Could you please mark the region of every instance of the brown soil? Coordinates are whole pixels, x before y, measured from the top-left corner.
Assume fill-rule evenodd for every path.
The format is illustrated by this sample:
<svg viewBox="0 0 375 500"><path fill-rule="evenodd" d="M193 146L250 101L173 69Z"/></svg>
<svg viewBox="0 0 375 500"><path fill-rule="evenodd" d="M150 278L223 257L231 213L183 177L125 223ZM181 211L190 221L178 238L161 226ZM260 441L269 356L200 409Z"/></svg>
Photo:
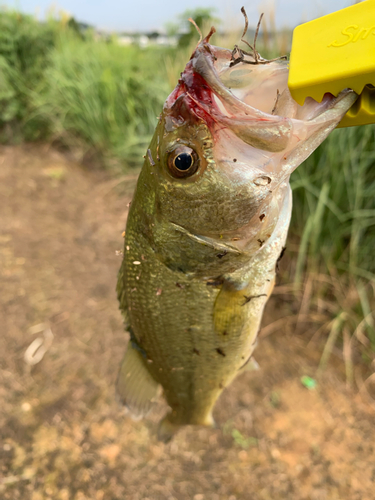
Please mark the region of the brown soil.
<svg viewBox="0 0 375 500"><path fill-rule="evenodd" d="M341 363L331 363L315 390L307 390L299 380L302 375L314 376L322 347L310 343L306 337L281 330L261 338L255 354L262 370L242 374L224 393L215 409L216 429L185 428L168 445L156 441L157 422L164 407L144 421L134 422L120 410L115 400L114 383L127 340L123 329L114 289L121 258L115 254L122 246L122 233L135 177L129 177L123 184L102 174L85 171L48 147L1 147L0 152L0 330L0 435L0 497L4 500L86 500L165 500L234 500L239 499L262 500L368 500L375 499L375 410L357 392L347 389ZM30 328L48 322L55 338L42 361L31 367L24 360L25 349L43 333L30 333ZM286 314L291 306L276 295L270 302L265 318L265 325Z"/></svg>

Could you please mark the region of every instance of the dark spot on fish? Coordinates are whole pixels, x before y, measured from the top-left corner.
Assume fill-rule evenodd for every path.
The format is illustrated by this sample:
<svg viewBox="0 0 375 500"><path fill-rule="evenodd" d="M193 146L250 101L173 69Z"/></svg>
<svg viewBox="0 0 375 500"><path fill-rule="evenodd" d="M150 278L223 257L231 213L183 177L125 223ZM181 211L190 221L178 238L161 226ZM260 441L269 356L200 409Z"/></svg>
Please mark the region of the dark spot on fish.
<svg viewBox="0 0 375 500"><path fill-rule="evenodd" d="M233 162L237 162L237 159L235 158L234 157Z"/></svg>
<svg viewBox="0 0 375 500"><path fill-rule="evenodd" d="M270 279L266 279L267 283L268 282L272 281Z"/></svg>
<svg viewBox="0 0 375 500"><path fill-rule="evenodd" d="M261 214L259 218L261 222L262 220L263 222L264 217L265 219L265 214Z"/></svg>
<svg viewBox="0 0 375 500"><path fill-rule="evenodd" d="M259 294L261 295L251 296L245 296L244 294L245 302L241 305L243 306L250 302L252 299L261 297L266 296L268 295L264 294Z"/></svg>
<svg viewBox="0 0 375 500"><path fill-rule="evenodd" d="M224 257L228 252L225 250L221 253L217 254L217 257L220 259Z"/></svg>
<svg viewBox="0 0 375 500"><path fill-rule="evenodd" d="M216 352L222 356L225 357L226 355L222 349L220 348L216 348Z"/></svg>
<svg viewBox="0 0 375 500"><path fill-rule="evenodd" d="M193 353L194 353L198 355L200 355L200 351L198 349L194 348L193 349Z"/></svg>
<svg viewBox="0 0 375 500"><path fill-rule="evenodd" d="M203 146L207 146L207 142L205 142L204 141Z"/></svg>
<svg viewBox="0 0 375 500"><path fill-rule="evenodd" d="M186 287L185 286L177 282L175 284L178 288L182 289Z"/></svg>
<svg viewBox="0 0 375 500"><path fill-rule="evenodd" d="M228 333L229 332L225 331L223 333L224 337L226 335L228 335Z"/></svg>
<svg viewBox="0 0 375 500"><path fill-rule="evenodd" d="M262 247L265 241L265 240L258 239L257 241L259 242L260 246L261 247Z"/></svg>
<svg viewBox="0 0 375 500"><path fill-rule="evenodd" d="M276 262L276 272L279 272L279 263L283 257L286 250L286 247L283 247L279 256Z"/></svg>

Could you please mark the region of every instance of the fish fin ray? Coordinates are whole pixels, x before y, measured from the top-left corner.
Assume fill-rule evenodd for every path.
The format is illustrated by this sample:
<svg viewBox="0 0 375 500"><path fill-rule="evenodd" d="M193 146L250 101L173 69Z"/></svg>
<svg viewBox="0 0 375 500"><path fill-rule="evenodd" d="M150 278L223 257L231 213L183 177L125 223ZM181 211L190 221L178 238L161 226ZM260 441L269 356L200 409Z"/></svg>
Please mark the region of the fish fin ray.
<svg viewBox="0 0 375 500"><path fill-rule="evenodd" d="M240 374L249 371L258 371L260 370L260 366L259 365L253 356L251 355L249 358L239 370L238 369L238 374Z"/></svg>
<svg viewBox="0 0 375 500"><path fill-rule="evenodd" d="M134 349L129 342L123 361L121 365L116 387L120 402L127 407L134 419L140 419L147 415L154 405L160 393L160 386L148 371L141 353Z"/></svg>

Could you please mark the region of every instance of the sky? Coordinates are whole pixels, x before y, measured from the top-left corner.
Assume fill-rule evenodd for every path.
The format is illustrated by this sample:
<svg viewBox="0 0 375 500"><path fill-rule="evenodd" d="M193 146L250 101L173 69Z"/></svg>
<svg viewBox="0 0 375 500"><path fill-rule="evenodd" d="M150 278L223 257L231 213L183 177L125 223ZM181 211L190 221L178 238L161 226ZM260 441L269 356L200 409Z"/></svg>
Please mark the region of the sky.
<svg viewBox="0 0 375 500"><path fill-rule="evenodd" d="M75 17L78 21L85 22L100 28L112 31L149 31L163 28L167 22L176 20L177 16L186 10L201 7L215 7L217 16L223 20L221 27L243 25L243 18L239 10L244 5L248 14L250 26L256 26L260 11L266 13L274 10L276 25L280 28L287 26L293 28L299 24L346 7L352 4L354 0L310 0L306 3L302 0L179 0L63 0L53 3L49 0L0 0L0 5L10 8L15 8L23 12L36 15L42 20L52 4L57 12L62 9Z"/></svg>

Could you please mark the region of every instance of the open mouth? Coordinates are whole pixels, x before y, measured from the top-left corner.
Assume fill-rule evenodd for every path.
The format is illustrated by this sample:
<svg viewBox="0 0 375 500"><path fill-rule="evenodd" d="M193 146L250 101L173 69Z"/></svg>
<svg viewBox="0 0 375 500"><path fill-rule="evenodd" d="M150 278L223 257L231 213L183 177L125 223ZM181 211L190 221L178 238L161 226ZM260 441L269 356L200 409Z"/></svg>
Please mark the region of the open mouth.
<svg viewBox="0 0 375 500"><path fill-rule="evenodd" d="M213 132L228 128L245 143L258 149L275 153L290 151L300 143L323 130L326 136L337 124L358 96L348 88L335 97L327 92L320 103L308 97L302 107L294 101L288 89L288 64L286 60L257 61L258 55L247 55L246 59L242 56L238 64L233 64L233 51L213 46L208 43L212 32L199 43L184 71L178 85L167 101L167 106L175 110L181 119L187 113L199 120L203 120Z"/></svg>

